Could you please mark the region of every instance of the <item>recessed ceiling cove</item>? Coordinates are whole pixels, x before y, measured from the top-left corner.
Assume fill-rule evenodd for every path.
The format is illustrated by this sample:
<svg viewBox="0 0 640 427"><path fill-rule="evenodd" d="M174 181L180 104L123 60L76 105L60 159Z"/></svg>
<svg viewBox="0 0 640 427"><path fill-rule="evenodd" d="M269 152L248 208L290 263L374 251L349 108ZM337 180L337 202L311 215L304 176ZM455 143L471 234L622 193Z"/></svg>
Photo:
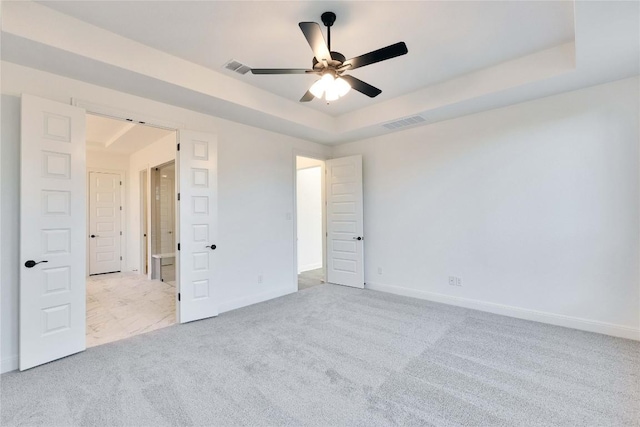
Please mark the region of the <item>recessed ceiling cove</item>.
<svg viewBox="0 0 640 427"><path fill-rule="evenodd" d="M261 78L249 73L242 75L224 67L231 58L252 68L308 67L310 59L309 45L296 27L299 22L317 21L324 12L331 11L338 15L331 42L347 59L402 41L409 47L410 53L400 58L353 70L352 76L382 90L379 96L372 99L353 90L337 102L309 102L302 105L333 116L338 116L401 96L432 85L571 41L574 36L574 9L572 1L387 1L130 1L43 1L43 5L146 45L222 73L251 85L296 102L318 78L314 74L297 76L279 75Z"/></svg>

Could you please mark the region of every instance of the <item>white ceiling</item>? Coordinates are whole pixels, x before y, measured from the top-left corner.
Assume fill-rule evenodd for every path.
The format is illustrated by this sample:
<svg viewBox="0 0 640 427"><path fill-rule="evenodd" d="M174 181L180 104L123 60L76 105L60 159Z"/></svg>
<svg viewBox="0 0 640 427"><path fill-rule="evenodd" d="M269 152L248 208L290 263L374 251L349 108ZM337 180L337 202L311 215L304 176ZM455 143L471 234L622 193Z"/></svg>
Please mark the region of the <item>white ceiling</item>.
<svg viewBox="0 0 640 427"><path fill-rule="evenodd" d="M329 145L339 144L404 130L385 126L409 117L421 116L419 126L612 81L640 75L640 2L618 1L511 1L379 2L375 1L341 2L147 2L60 2L2 1L2 84L14 94L31 91L40 83L32 71L36 69L248 125ZM298 98L308 88L310 76L239 76L221 68L223 63L232 57L255 67L302 67L312 56L296 24L300 21L314 19L328 9L339 14L331 39L346 56L357 55L403 39L408 45L410 54L352 72L384 90L374 101L355 92L328 106L318 101L299 103ZM68 93L40 85L38 94L64 98ZM145 115L145 111L132 111L132 117ZM120 109L126 106L106 105L107 109Z"/></svg>
<svg viewBox="0 0 640 427"><path fill-rule="evenodd" d="M316 99L304 106L337 116L409 93L424 87L561 44L572 41L574 36L574 9L572 1L414 1L410 2L330 1L77 1L44 1L46 6L159 50L204 66L293 101L297 101L317 77L301 75L273 76L240 75L223 69L222 65L232 58L256 68L302 68L311 66L312 54L297 24L301 21L320 21L321 13L328 10L337 13L337 20L332 29L332 48L350 58L399 41L405 41L410 51L407 55L353 71L353 75L381 89L383 93L373 100L355 91L329 106Z"/></svg>
<svg viewBox="0 0 640 427"><path fill-rule="evenodd" d="M89 114L87 115L86 136L88 149L97 150L105 150L110 152L128 155L133 153L175 132L167 130L145 125L131 123L126 121L118 120L100 116Z"/></svg>

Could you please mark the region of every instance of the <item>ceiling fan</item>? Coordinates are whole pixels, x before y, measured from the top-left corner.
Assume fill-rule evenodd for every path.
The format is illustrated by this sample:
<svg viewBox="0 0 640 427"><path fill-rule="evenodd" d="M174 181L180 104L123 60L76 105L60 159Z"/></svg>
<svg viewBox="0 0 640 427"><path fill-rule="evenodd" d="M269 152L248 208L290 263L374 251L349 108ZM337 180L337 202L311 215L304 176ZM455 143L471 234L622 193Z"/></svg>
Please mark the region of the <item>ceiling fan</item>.
<svg viewBox="0 0 640 427"><path fill-rule="evenodd" d="M334 12L326 12L321 15L322 21L327 28L327 43L324 38L319 24L315 22L300 22L299 25L314 54L311 69L289 69L257 68L251 69L252 74L268 75L285 74L314 74L322 76L319 80L315 82L300 100L300 102L309 102L315 97L320 98L324 97L327 102L334 101L343 96L352 88L372 98L380 94L381 90L344 72L406 54L408 50L404 42L399 42L388 46L347 60L343 54L331 50L331 27L337 18Z"/></svg>

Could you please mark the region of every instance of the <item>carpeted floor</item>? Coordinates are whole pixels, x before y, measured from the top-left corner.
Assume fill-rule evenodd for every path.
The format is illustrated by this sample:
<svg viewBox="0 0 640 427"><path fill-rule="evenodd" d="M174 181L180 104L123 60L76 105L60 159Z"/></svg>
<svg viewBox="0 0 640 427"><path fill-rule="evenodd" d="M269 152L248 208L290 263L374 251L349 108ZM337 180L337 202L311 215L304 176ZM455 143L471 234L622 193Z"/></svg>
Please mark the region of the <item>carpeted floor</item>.
<svg viewBox="0 0 640 427"><path fill-rule="evenodd" d="M298 274L298 290L303 290L307 289L311 287L320 285L324 283L323 276L323 269L321 268L319 269L311 270L303 272Z"/></svg>
<svg viewBox="0 0 640 427"><path fill-rule="evenodd" d="M640 425L640 343L376 292L322 284L291 295L190 324L178 325L97 347L80 354L21 373L11 373L1 376L1 425L155 426L168 425L307 425L376 426L380 425L495 426L625 426Z"/></svg>

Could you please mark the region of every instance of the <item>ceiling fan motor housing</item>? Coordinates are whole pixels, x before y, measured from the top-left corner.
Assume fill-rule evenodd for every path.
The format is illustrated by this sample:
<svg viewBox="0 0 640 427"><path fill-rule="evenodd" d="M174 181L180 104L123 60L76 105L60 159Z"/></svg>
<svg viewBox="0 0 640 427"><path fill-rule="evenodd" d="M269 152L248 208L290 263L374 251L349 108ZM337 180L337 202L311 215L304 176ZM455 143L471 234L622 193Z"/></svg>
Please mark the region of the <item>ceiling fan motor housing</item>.
<svg viewBox="0 0 640 427"><path fill-rule="evenodd" d="M341 65L345 62L346 58L343 54L338 52L332 51L330 52L332 60L327 62L330 67L337 67ZM312 61L313 64L312 67L315 70L320 70L323 68L323 64L319 63L315 56Z"/></svg>

